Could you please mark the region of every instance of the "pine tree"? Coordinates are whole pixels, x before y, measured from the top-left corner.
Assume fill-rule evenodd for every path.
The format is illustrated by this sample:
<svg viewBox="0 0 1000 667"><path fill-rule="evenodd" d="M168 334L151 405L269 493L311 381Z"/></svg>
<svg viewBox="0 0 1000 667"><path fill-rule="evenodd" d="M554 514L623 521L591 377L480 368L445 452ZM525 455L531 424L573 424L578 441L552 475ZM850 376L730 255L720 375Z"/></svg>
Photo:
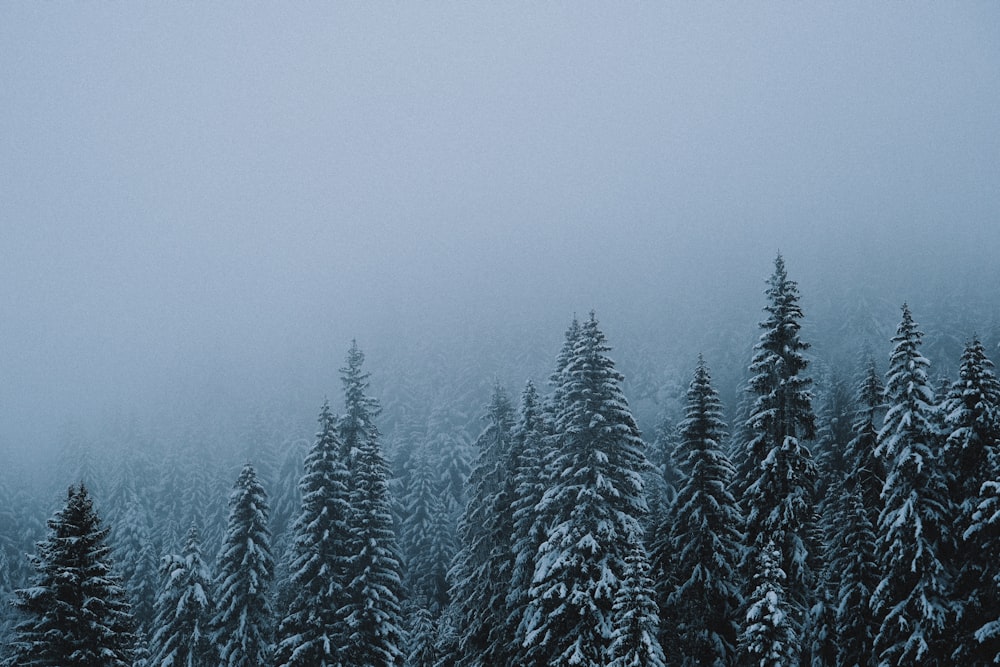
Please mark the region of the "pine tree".
<svg viewBox="0 0 1000 667"><path fill-rule="evenodd" d="M402 664L404 635L400 606L402 592L401 561L393 526L388 484L388 471L379 446L379 432L373 421L380 411L378 400L367 396L368 374L362 371L364 356L353 341L345 368L341 369L346 398L345 413L339 424L341 437L352 461L352 482L350 487L349 540L345 618L348 634L343 653L345 662L355 667L385 667Z"/></svg>
<svg viewBox="0 0 1000 667"><path fill-rule="evenodd" d="M434 667L437 663L439 657L435 648L436 636L436 630L434 616L428 608L425 600L417 600L410 615L409 628L409 652L404 663L405 667Z"/></svg>
<svg viewBox="0 0 1000 667"><path fill-rule="evenodd" d="M874 362L869 357L856 389L856 409L852 427L852 436L845 451L845 467L848 473L831 487L825 507L830 511L830 525L827 535L825 577L831 586L834 630L833 642L836 647L836 664L848 667L868 667L873 664L872 643L878 625L868 604L880 577L875 551L875 528L881 505L879 497L884 481L884 467L875 453L877 442L877 430L884 401L882 382Z"/></svg>
<svg viewBox="0 0 1000 667"><path fill-rule="evenodd" d="M745 565L760 561L760 551L769 544L778 549L779 557L776 567L784 576L782 584L787 589L782 596L791 612L786 624L792 633L800 634L814 584L814 575L810 567L810 545L814 515L814 494L817 472L810 452L803 443L815 437L815 420L812 410L811 380L804 375L808 363L803 354L809 345L799 339L801 312L797 283L788 279L783 259L779 254L775 262L775 270L769 281L767 319L760 325L764 331L757 345L751 366L750 390L756 397L747 426L750 438L746 445L744 468L749 476L742 486L748 545Z"/></svg>
<svg viewBox="0 0 1000 667"><path fill-rule="evenodd" d="M879 579L879 571L875 556L876 534L863 498L862 485L856 481L841 485L834 491L838 510L833 518L834 526L830 540L828 569L836 575L832 604L835 633L832 639L836 649L836 664L846 667L868 667L873 665L872 646L877 624L869 604L870 599Z"/></svg>
<svg viewBox="0 0 1000 667"><path fill-rule="evenodd" d="M469 501L459 525L459 538L462 545L450 574L453 582L451 597L458 621L460 665L486 665L507 663L506 651L508 647L497 635L506 622L506 599L513 559L511 540L513 529L513 518L510 506L514 472L511 468L512 446L513 410L506 392L498 384L494 390L484 418L488 424L477 440L478 459L469 479Z"/></svg>
<svg viewBox="0 0 1000 667"><path fill-rule="evenodd" d="M975 636L976 631L995 618L1000 607L999 568L996 547L1000 546L995 529L982 529L975 517L983 503L989 499L989 486L983 495L984 485L1000 481L1000 385L980 339L974 338L966 347L961 360L959 380L952 386L942 410L948 435L944 448L944 465L951 475L950 494L954 501L954 525L958 543L949 557L956 572L955 585L950 597L960 604L956 617L957 648L952 657L957 664L987 664L1000 654L1000 637L981 643Z"/></svg>
<svg viewBox="0 0 1000 667"><path fill-rule="evenodd" d="M653 585L648 573L649 568L643 545L637 544L630 549L625 561L625 576L616 594L612 610L613 630L610 654L612 659L608 667L664 667L667 663L657 635L659 622L658 609L652 595Z"/></svg>
<svg viewBox="0 0 1000 667"><path fill-rule="evenodd" d="M211 621L214 609L211 593L211 574L201 555L198 529L193 527L188 531L183 554L166 556L163 560L162 570L164 586L156 602L155 632L151 640L152 665L156 667L217 667L219 658L211 631Z"/></svg>
<svg viewBox="0 0 1000 667"><path fill-rule="evenodd" d="M561 441L551 465L560 472L538 505L539 521L551 527L538 553L526 618L525 645L532 647L533 661L553 665L605 665L609 660L612 626L612 604L626 574L625 557L643 540L640 519L647 510L642 492L642 474L648 465L643 452L643 444L620 387L622 377L606 354L609 348L593 314L582 328L563 375L562 396L555 427Z"/></svg>
<svg viewBox="0 0 1000 667"><path fill-rule="evenodd" d="M888 409L883 426L879 433L876 453L886 461L888 472L883 491L884 507L879 519L877 553L882 579L873 593L871 605L881 625L873 643L878 665L952 665L942 634L948 613L948 575L940 557L949 514L946 482L941 472L934 412L934 394L927 380L928 361L918 352L922 336L905 304L902 320L894 338L886 387Z"/></svg>
<svg viewBox="0 0 1000 667"><path fill-rule="evenodd" d="M742 537L740 533L741 515L730 488L735 470L722 448L726 435L722 406L701 356L687 394L686 419L679 424L681 439L675 456L680 474L679 487L671 514L672 524L663 532L665 539L656 544L656 562L660 564L658 596L664 621L662 639L677 664L723 666L733 662L736 647L737 615L741 602L738 572Z"/></svg>
<svg viewBox="0 0 1000 667"><path fill-rule="evenodd" d="M305 472L300 483L302 506L294 525L289 584L292 590L288 608L279 626L276 650L276 664L280 667L333 667L342 661L342 649L346 644L347 630L343 611L346 600L346 576L348 569L348 517L350 509L347 483L348 471L344 447L337 434L335 419L330 411L328 403L324 403L319 416L320 432L304 463Z"/></svg>
<svg viewBox="0 0 1000 667"><path fill-rule="evenodd" d="M447 573L455 553L454 535L451 517L439 485L439 478L432 466L430 455L421 447L409 457L407 486L404 499L405 518L402 538L406 560L405 584L410 597L422 597L427 600L428 608L436 617L449 603Z"/></svg>
<svg viewBox="0 0 1000 667"><path fill-rule="evenodd" d="M223 667L252 667L271 663L271 645L273 634L269 589L274 574L274 562L270 549L270 536L268 528L269 510L266 492L258 481L254 467L248 463L243 468L236 482L229 501L230 508L226 535L219 558L215 594L217 610L212 625Z"/></svg>
<svg viewBox="0 0 1000 667"><path fill-rule="evenodd" d="M509 643L508 654L510 663L528 667L530 663L526 643L526 612L530 598L529 593L534 573L535 556L546 537L547 529L540 521L536 509L549 483L544 461L548 459L548 447L547 428L544 422L543 407L534 384L528 380L521 396L518 418L512 432L513 474L513 497L511 504L513 523L511 546L513 558L509 589L506 600L506 634Z"/></svg>
<svg viewBox="0 0 1000 667"><path fill-rule="evenodd" d="M758 551L752 591L748 597L746 617L739 638L739 665L759 667L786 667L797 663L800 652L799 639L792 615L792 607L786 596L785 574L780 567L781 550L771 544L766 544Z"/></svg>
<svg viewBox="0 0 1000 667"><path fill-rule="evenodd" d="M36 574L30 587L17 590L14 605L26 617L16 626L10 665L20 667L56 665L67 667L99 665L111 667L129 667L132 663L135 640L132 617L124 589L112 571L111 549L107 542L109 529L103 526L86 487L82 484L68 489L66 504L48 522L48 536L36 545L37 553L30 559Z"/></svg>

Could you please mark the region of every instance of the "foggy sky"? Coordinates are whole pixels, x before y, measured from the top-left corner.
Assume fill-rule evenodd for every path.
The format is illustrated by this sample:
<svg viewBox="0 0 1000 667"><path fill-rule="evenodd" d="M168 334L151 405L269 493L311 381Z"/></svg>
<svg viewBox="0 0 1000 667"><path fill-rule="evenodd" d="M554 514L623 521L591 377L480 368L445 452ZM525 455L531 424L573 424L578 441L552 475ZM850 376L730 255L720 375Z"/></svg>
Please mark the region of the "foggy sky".
<svg viewBox="0 0 1000 667"><path fill-rule="evenodd" d="M441 340L468 326L550 331L545 354L553 354L568 318L594 308L610 330L664 323L664 335L678 335L712 321L708 310L756 321L772 259L780 249L806 298L837 283L885 285L890 298L916 300L928 275L938 282L948 266L997 288L1000 139L1000 6L994 3L249 3L4 3L0 12L0 451L44 437L67 418L119 405L154 403L168 387L248 383L276 389L301 380L318 394L327 390L352 336L370 350L407 349L413 338Z"/></svg>

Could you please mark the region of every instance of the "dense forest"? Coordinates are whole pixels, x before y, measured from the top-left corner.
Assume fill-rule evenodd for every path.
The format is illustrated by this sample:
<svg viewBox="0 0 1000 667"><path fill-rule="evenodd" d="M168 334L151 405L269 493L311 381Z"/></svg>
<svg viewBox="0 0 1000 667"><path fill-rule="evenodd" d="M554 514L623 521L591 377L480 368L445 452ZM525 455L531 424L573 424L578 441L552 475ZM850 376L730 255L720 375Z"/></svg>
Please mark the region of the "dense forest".
<svg viewBox="0 0 1000 667"><path fill-rule="evenodd" d="M1000 661L1000 387L991 359L1000 329L974 305L944 298L927 336L907 304L886 324L883 304L856 297L816 324L804 317L799 290L779 254L766 287L759 331L717 335L697 359L665 361L655 333L632 334L619 365L596 314L572 319L558 352L523 342L517 353L495 350L430 357L422 368L368 370L360 345L352 342L333 398L290 396L294 410L262 409L229 420L201 414L172 427L119 414L92 433L71 422L64 427L59 459L40 472L11 464L0 486L0 642L8 665L442 666L875 665L988 665ZM301 417L304 406L319 406L318 423ZM554 353L547 381L534 377Z"/></svg>

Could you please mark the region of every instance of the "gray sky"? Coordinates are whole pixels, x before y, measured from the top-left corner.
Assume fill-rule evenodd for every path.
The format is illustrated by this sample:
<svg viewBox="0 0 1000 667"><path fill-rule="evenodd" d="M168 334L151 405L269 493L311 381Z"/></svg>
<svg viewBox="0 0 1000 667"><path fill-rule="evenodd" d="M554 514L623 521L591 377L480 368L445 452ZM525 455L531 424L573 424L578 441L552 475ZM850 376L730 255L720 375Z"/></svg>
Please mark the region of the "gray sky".
<svg viewBox="0 0 1000 667"><path fill-rule="evenodd" d="M0 444L30 439L40 423L145 396L182 379L224 377L232 368L257 381L293 374L311 359L336 368L351 336L385 346L412 336L442 336L457 323L503 319L541 324L557 339L572 313L595 308L611 328L703 314L694 296L759 311L763 282L780 247L807 295L835 280L915 285L953 265L997 279L1000 165L1000 6L996 3L251 3L3 3L0 7Z"/></svg>

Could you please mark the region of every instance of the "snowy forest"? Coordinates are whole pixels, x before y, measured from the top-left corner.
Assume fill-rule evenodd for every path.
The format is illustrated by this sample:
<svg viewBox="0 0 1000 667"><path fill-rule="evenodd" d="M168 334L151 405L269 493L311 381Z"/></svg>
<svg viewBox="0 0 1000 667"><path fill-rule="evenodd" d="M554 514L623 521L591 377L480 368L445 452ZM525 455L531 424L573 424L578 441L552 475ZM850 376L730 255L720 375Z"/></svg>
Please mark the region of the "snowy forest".
<svg viewBox="0 0 1000 667"><path fill-rule="evenodd" d="M428 407L418 393L397 403L375 397L364 353L354 341L340 370L341 400L323 402L312 437L260 420L212 456L162 445L136 424L116 425L105 440L67 442L58 478L70 485L57 502L4 479L0 579L6 601L2 627L7 665L278 666L639 665L989 665L1000 659L1000 383L987 350L997 348L995 325L988 341L970 331L954 369L934 369L924 353L924 332L905 303L885 359L863 344L848 369L823 369L804 336L799 290L779 254L764 293L764 316L733 406L724 406L707 356L700 355L649 433L640 432L608 341L594 313L571 321L546 383L527 382L515 392L494 380L487 394L468 391L479 418L466 417L467 404Z"/></svg>
<svg viewBox="0 0 1000 667"><path fill-rule="evenodd" d="M372 2L3 2L0 12L0 667L928 667L1000 665L1000 379L1000 2L894 3L859 0L610 3L601 0Z"/></svg>

